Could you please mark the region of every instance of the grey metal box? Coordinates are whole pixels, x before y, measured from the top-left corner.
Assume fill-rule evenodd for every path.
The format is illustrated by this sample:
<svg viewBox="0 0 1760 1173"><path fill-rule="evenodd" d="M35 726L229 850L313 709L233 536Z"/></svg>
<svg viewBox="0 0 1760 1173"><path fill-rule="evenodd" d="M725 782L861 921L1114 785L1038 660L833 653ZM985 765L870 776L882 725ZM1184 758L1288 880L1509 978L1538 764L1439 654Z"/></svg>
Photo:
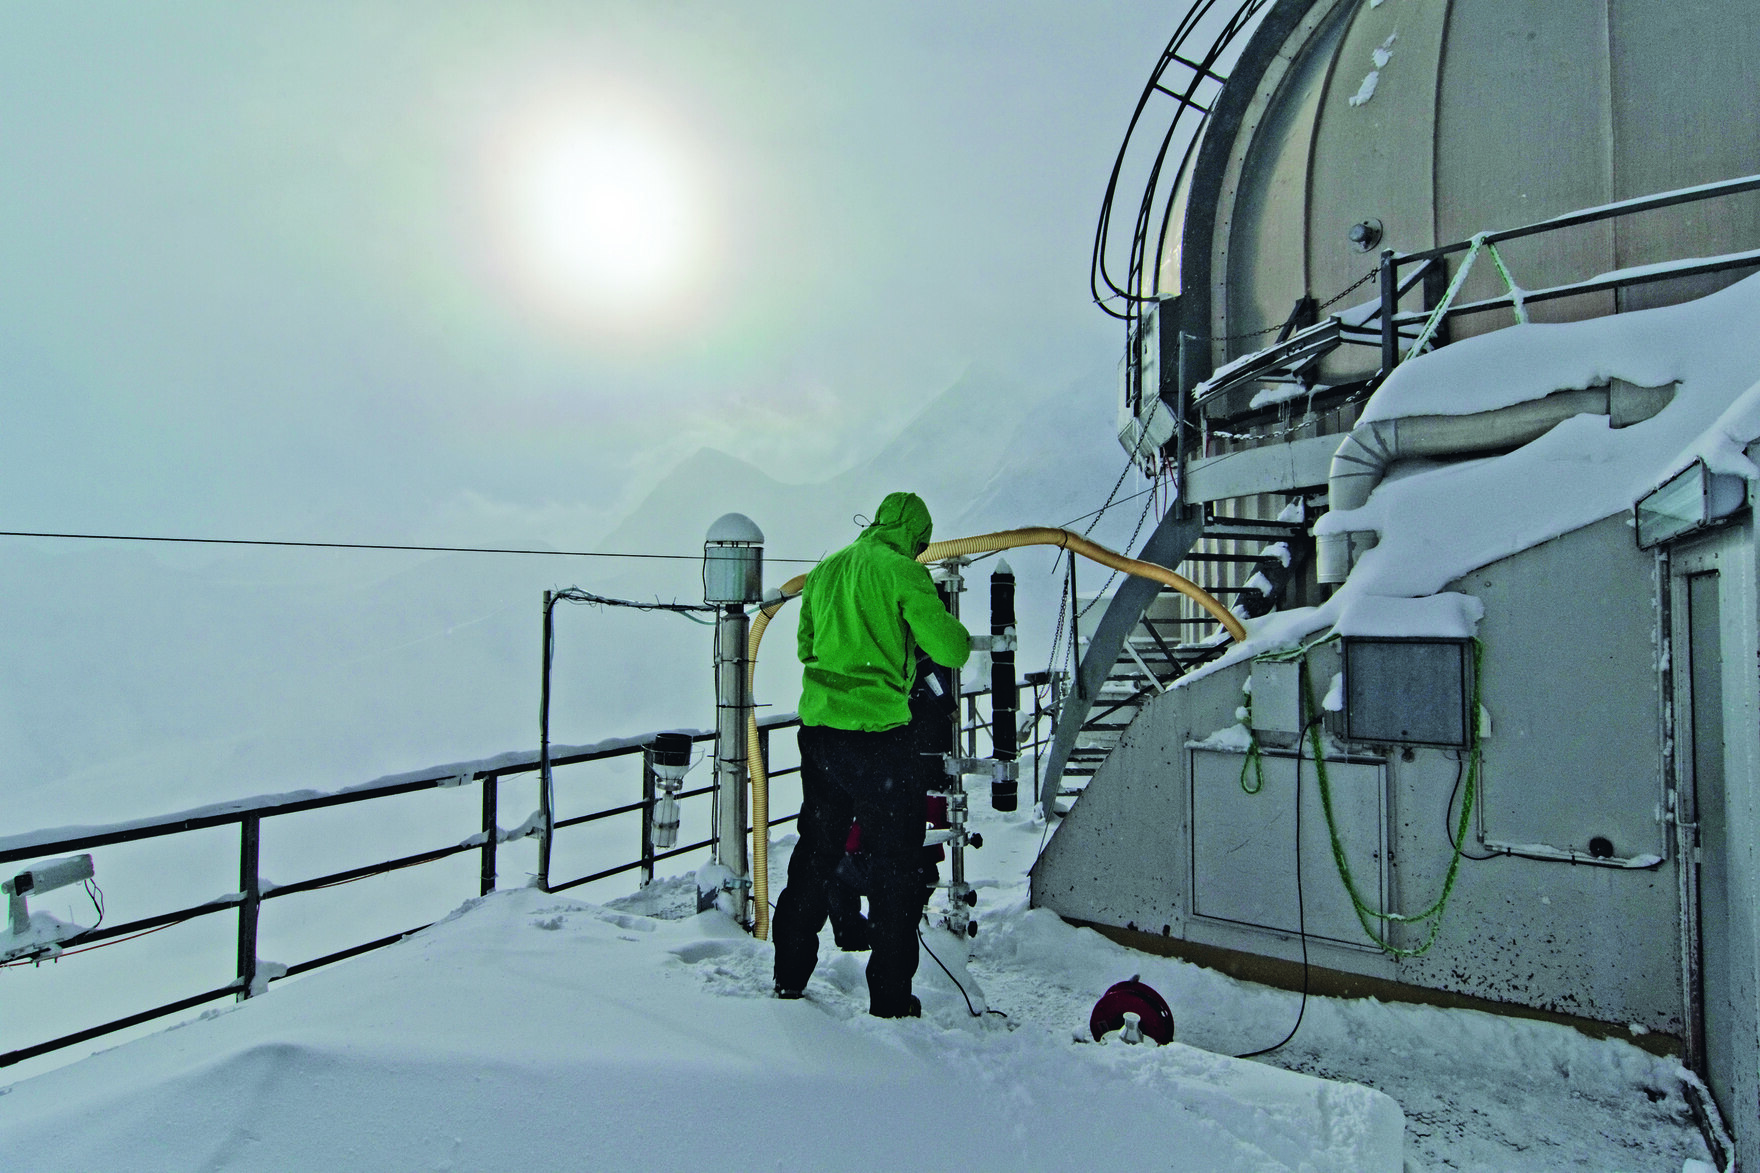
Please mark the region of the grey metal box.
<svg viewBox="0 0 1760 1173"><path fill-rule="evenodd" d="M1443 746L1465 748L1469 743L1472 658L1470 640L1447 640L1348 637L1344 640L1345 734L1348 741Z"/></svg>
<svg viewBox="0 0 1760 1173"><path fill-rule="evenodd" d="M1302 730L1300 687L1301 661L1292 660L1261 660L1254 660L1251 670L1251 720L1254 731L1296 734Z"/></svg>

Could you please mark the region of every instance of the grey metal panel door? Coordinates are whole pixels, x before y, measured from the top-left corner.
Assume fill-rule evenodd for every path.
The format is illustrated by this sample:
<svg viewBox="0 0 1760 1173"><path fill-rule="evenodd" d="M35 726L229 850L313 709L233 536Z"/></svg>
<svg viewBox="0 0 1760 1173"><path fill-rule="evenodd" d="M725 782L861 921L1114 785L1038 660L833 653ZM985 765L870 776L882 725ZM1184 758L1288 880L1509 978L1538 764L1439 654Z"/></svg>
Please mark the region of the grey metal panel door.
<svg viewBox="0 0 1760 1173"><path fill-rule="evenodd" d="M1261 791L1249 794L1242 787L1244 754L1195 748L1191 752L1193 915L1293 936L1304 925L1308 936L1360 948L1375 948L1362 929L1333 858L1312 758L1303 761L1278 751L1263 755L1264 781ZM1331 760L1328 764L1335 818L1347 858L1363 895L1380 909L1388 906L1386 768L1378 762ZM1298 770L1301 778L1300 847L1298 856L1296 793ZM1299 892L1296 862L1300 858Z"/></svg>
<svg viewBox="0 0 1760 1173"><path fill-rule="evenodd" d="M1726 1116L1733 1105L1735 1055L1731 1052L1738 1022L1731 991L1730 916L1727 874L1728 842L1725 795L1721 615L1718 573L1691 574L1686 581L1690 698L1691 792L1698 829L1696 861L1700 959L1700 1015L1694 1025L1705 1080Z"/></svg>

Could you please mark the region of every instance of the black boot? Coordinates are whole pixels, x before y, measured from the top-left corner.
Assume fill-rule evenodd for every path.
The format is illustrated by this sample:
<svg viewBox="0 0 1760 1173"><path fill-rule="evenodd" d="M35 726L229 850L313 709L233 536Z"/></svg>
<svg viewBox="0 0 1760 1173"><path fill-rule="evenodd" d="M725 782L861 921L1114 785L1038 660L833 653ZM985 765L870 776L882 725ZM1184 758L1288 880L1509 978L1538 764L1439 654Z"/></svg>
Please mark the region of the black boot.
<svg viewBox="0 0 1760 1173"><path fill-rule="evenodd" d="M870 1012L871 1016L881 1018L921 1018L921 1003L917 996L912 994L907 996L905 1003L901 1006L895 1006L883 1008L878 1007L872 1008Z"/></svg>

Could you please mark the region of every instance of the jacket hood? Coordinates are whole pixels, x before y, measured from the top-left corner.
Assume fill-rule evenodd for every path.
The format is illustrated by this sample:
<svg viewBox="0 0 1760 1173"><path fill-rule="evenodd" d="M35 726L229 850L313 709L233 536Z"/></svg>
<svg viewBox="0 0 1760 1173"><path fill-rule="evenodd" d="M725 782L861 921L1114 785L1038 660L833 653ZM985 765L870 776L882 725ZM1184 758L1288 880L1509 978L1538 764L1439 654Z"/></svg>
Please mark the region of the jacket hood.
<svg viewBox="0 0 1760 1173"><path fill-rule="evenodd" d="M926 505L916 494L908 492L892 492L884 498L871 523L857 539L863 541L877 541L913 559L929 543L932 531L932 521Z"/></svg>

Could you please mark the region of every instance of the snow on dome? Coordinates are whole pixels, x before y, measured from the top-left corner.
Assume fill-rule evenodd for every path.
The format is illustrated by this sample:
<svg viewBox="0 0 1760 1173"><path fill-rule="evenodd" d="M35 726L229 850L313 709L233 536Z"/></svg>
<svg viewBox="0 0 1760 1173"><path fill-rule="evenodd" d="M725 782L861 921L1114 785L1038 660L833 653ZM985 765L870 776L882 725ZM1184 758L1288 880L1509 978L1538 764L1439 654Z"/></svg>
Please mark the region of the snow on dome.
<svg viewBox="0 0 1760 1173"><path fill-rule="evenodd" d="M1182 685L1239 659L1303 640L1388 599L1421 599L1481 567L1632 508L1636 500L1700 457L1714 470L1760 480L1760 472L1742 451L1760 432L1760 274L1693 302L1575 322L1511 327L1447 346L1401 365L1366 404L1361 421L1484 412L1619 378L1643 386L1677 383L1675 399L1651 419L1615 430L1604 415L1579 415L1565 420L1538 439L1504 455L1445 462L1409 461L1396 465L1360 509L1327 513L1315 526L1316 534L1374 530L1380 537L1326 604L1248 620L1249 638L1221 659L1181 680ZM1447 636L1459 625L1445 622L1445 630L1404 633Z"/></svg>

